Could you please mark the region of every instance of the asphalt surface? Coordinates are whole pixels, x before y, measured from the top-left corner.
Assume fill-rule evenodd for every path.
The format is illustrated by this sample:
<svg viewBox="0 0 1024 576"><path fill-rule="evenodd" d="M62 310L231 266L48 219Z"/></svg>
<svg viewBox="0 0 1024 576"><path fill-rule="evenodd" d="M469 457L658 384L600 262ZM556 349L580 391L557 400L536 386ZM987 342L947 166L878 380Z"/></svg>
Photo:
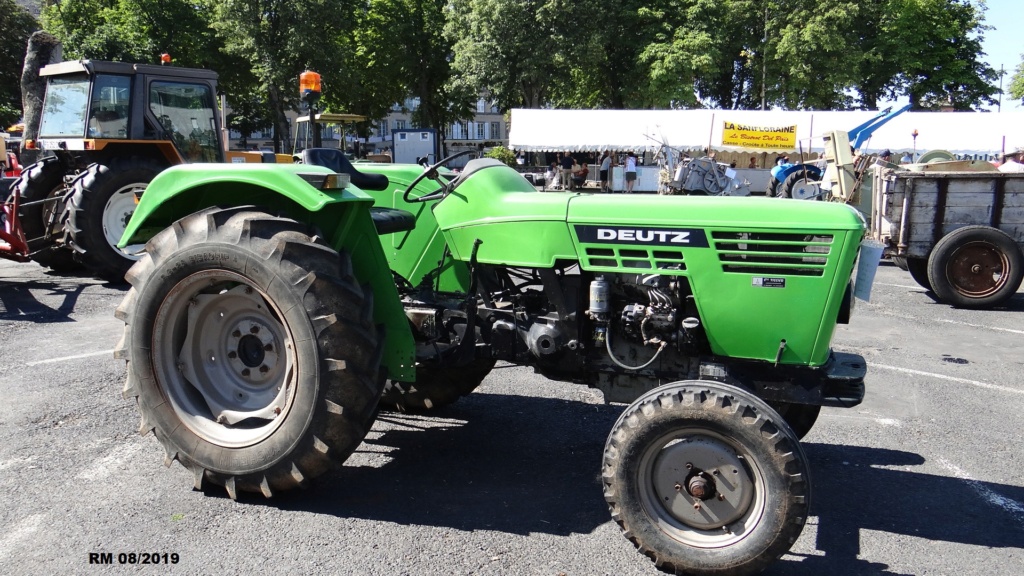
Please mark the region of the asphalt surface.
<svg viewBox="0 0 1024 576"><path fill-rule="evenodd" d="M623 407L603 405L600 394L583 386L550 382L524 368L499 365L478 392L431 417L382 414L366 441L344 467L321 478L313 488L270 500L249 496L233 502L220 490L192 491L192 474L177 464L165 469L162 450L152 436L138 436L138 411L120 396L126 370L110 354L122 331L113 313L125 290L91 279L53 276L37 266L0 261L0 488L0 574L178 573L183 574L448 574L635 575L660 573L622 535L610 520L598 479L603 440ZM870 362L866 402L854 409L826 409L805 442L814 484L811 519L790 553L766 572L775 575L870 574L1020 574L1024 569L1024 293L1018 293L1006 310L961 311L936 302L904 272L883 264L870 303L858 302L851 325L838 328L834 348L863 354ZM172 566L118 565L119 553L137 553L178 554ZM90 554L112 553L113 567L90 565Z"/></svg>

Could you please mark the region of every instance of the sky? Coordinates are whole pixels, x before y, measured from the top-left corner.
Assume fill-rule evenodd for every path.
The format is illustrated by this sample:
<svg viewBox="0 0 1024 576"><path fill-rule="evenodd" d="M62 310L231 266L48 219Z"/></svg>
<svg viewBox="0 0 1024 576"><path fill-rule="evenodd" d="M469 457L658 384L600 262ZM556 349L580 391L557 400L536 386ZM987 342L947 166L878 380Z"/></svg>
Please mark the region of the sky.
<svg viewBox="0 0 1024 576"><path fill-rule="evenodd" d="M986 0L987 8L985 15L985 23L992 28L984 33L983 50L987 55L983 59L998 72L1001 65L1007 74L1003 79L1003 89L1006 90L1011 76L1021 62L1024 51L1024 37L1021 33L1021 23L1024 19L1024 0ZM1024 111L1020 100L1013 101L1004 93L1002 105L1003 111Z"/></svg>

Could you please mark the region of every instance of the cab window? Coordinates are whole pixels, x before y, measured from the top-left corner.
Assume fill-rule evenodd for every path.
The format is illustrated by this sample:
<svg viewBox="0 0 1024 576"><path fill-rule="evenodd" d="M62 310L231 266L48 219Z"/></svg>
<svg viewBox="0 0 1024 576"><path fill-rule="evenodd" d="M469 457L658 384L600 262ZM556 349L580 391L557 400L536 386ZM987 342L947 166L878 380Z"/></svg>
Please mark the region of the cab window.
<svg viewBox="0 0 1024 576"><path fill-rule="evenodd" d="M131 78L127 76L105 75L97 75L94 83L90 108L89 123L87 135L90 138L123 139L128 137L128 130Z"/></svg>
<svg viewBox="0 0 1024 576"><path fill-rule="evenodd" d="M163 81L152 81L149 90L149 106L159 123L158 129L163 133L157 137L171 139L179 152L187 162L217 162L219 158L219 146L216 132L214 96L208 85Z"/></svg>

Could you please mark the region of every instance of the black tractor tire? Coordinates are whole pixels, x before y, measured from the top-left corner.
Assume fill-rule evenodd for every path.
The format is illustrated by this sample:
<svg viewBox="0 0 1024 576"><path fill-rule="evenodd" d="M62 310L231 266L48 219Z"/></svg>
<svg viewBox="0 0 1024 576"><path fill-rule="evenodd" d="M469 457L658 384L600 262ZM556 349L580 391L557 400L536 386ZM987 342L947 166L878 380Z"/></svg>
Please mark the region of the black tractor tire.
<svg viewBox="0 0 1024 576"><path fill-rule="evenodd" d="M492 359L478 359L469 365L457 368L432 366L417 368L416 383L387 382L381 400L381 408L404 412L422 412L437 409L451 404L474 391L482 382L494 367L496 361Z"/></svg>
<svg viewBox="0 0 1024 576"><path fill-rule="evenodd" d="M928 274L928 259L922 258L906 258L906 269L910 274L914 281L927 290L933 291L931 283Z"/></svg>
<svg viewBox="0 0 1024 576"><path fill-rule="evenodd" d="M893 264L898 268L907 272L908 268L907 261L907 257L903 256L891 256L890 259Z"/></svg>
<svg viewBox="0 0 1024 576"><path fill-rule="evenodd" d="M765 196L770 198L777 197L778 191L779 183L774 176L769 174L768 184L765 191Z"/></svg>
<svg viewBox="0 0 1024 576"><path fill-rule="evenodd" d="M134 210L135 204L134 193L146 187L153 178L167 167L153 160L137 157L113 159L108 165L94 163L75 181L64 215L66 236L77 257L94 275L114 283L124 282L124 274L141 256L131 255L115 247Z"/></svg>
<svg viewBox="0 0 1024 576"><path fill-rule="evenodd" d="M803 170L799 170L789 175L783 183L778 188L778 195L783 198L823 200L823 194L819 183L821 176L820 170L807 168L806 172Z"/></svg>
<svg viewBox="0 0 1024 576"><path fill-rule="evenodd" d="M380 366L383 347L372 317L372 293L353 275L350 257L328 247L314 227L249 207L223 209L211 208L183 218L149 240L145 256L126 275L132 286L116 313L126 326L114 356L127 360L128 377L122 395L135 399L141 415L140 434L153 432L165 450L167 466L176 460L194 473L196 490L206 483L223 486L234 500L242 491L266 495L297 488L343 462L360 444L373 420L384 383Z"/></svg>
<svg viewBox="0 0 1024 576"><path fill-rule="evenodd" d="M74 258L72 252L55 241L61 237L60 228L60 215L64 208L64 200L55 200L49 203L26 206L23 204L56 197L64 194L64 179L65 173L59 160L55 157L48 157L26 167L16 182L12 184L11 193L16 187L20 193L19 221L28 244L29 253L32 260L57 272L72 272L82 267ZM53 219L49 238L45 238L47 227Z"/></svg>
<svg viewBox="0 0 1024 576"><path fill-rule="evenodd" d="M605 497L613 517L629 540L663 571L678 574L709 575L741 575L757 573L788 551L802 531L810 506L810 483L807 459L794 432L772 408L755 396L735 386L711 381L685 381L664 385L645 394L628 406L611 430L604 449L602 477ZM704 484L702 492L693 484L696 480Z"/></svg>
<svg viewBox="0 0 1024 576"><path fill-rule="evenodd" d="M1003 231L986 226L966 226L949 233L936 244L928 258L928 278L934 293L940 300L962 308L988 308L1002 304L1016 293L1024 277L1024 255L1013 238Z"/></svg>
<svg viewBox="0 0 1024 576"><path fill-rule="evenodd" d="M797 438L801 440L808 434L815 424L821 410L822 406L781 402L773 402L768 404L779 413L793 431Z"/></svg>

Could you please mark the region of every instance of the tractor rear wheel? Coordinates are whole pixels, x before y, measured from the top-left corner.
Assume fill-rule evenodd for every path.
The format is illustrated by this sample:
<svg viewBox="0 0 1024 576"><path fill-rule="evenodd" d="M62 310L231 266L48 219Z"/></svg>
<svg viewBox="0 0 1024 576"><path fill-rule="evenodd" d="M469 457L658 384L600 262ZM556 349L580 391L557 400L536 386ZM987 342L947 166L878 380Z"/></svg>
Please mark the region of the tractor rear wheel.
<svg viewBox="0 0 1024 576"><path fill-rule="evenodd" d="M417 381L411 384L387 381L381 400L382 407L404 412L420 412L439 408L452 404L462 397L469 394L477 388L493 368L496 361L492 359L478 359L469 365L462 367L425 367L417 370Z"/></svg>
<svg viewBox="0 0 1024 576"><path fill-rule="evenodd" d="M783 183L779 187L779 196L785 198L789 198L801 200L822 200L822 191L820 185L820 173L816 170L800 170L789 175Z"/></svg>
<svg viewBox="0 0 1024 576"><path fill-rule="evenodd" d="M64 179L65 173L57 157L47 157L25 168L19 178L12 185L12 189L17 188L20 193L20 205L18 217L27 241L31 259L58 272L69 272L80 268L71 251L56 243L61 234L60 216L63 210ZM50 200L44 203L26 206L25 203Z"/></svg>
<svg viewBox="0 0 1024 576"><path fill-rule="evenodd" d="M66 228L70 244L81 261L96 275L109 281L118 283L123 282L125 273L140 257L137 253L143 246L130 246L123 250L116 247L135 209L136 197L165 166L150 159L133 157L124 159L114 159L109 165L91 164L84 174L76 180L66 208Z"/></svg>
<svg viewBox="0 0 1024 576"><path fill-rule="evenodd" d="M1012 297L1020 286L1024 275L1024 256L1013 238L1001 230L986 226L966 226L953 231L941 239L932 250L928 262L928 277L934 293L943 301L958 307L969 308L986 308L998 305Z"/></svg>
<svg viewBox="0 0 1024 576"><path fill-rule="evenodd" d="M383 347L372 319L372 297L353 274L349 255L332 250L313 227L247 207L226 209L211 208L188 216L153 237L144 256L126 275L132 287L115 314L125 322L125 333L114 356L127 360L128 376L123 395L136 400L141 414L140 434L152 431L165 450L167 466L176 460L194 473L197 490L206 482L224 486L232 499L241 492L272 493L296 488L344 461L363 439L374 416L383 385L380 367Z"/></svg>
<svg viewBox="0 0 1024 576"><path fill-rule="evenodd" d="M678 574L735 575L758 573L789 549L802 531L811 502L807 461L797 437L781 417L759 398L735 386L711 381L683 381L655 388L629 405L612 428L604 449L602 476L605 496L613 517L629 539L662 570Z"/></svg>

